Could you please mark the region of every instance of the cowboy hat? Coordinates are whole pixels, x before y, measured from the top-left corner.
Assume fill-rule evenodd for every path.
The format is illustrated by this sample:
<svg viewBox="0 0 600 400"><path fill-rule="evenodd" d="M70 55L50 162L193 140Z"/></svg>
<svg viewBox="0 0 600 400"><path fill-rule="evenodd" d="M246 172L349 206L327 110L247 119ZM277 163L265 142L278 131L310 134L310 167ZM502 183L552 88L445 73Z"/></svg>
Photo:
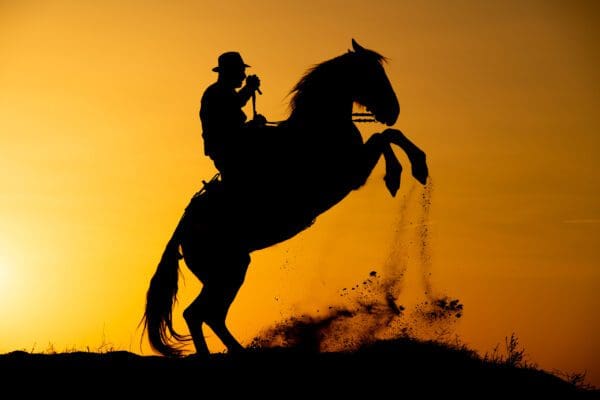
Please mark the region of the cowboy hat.
<svg viewBox="0 0 600 400"><path fill-rule="evenodd" d="M212 71L216 72L220 72L226 70L230 70L234 69L250 67L249 65L245 64L241 56L238 52L232 52L226 52L220 55L218 59L218 66L213 68Z"/></svg>

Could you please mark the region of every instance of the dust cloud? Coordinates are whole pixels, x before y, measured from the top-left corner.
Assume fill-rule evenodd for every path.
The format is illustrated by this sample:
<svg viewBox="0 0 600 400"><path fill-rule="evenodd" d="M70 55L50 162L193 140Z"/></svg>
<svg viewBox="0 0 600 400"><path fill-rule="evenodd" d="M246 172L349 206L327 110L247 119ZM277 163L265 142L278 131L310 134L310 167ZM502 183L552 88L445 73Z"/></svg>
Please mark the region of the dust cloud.
<svg viewBox="0 0 600 400"><path fill-rule="evenodd" d="M331 305L324 311L290 317L264 330L251 341L250 348L287 347L300 351L327 352L354 351L363 346L381 340L405 337L425 339L438 339L451 333L456 322L463 314L463 306L459 300L436 292L432 283L432 265L430 231L430 214L433 186L431 179L422 191L415 185L409 189L398 211L396 226L387 258L379 271L374 270L353 286L340 289L341 305ZM410 257L414 253L418 254L419 273L424 299L409 310L400 302ZM417 209L416 223L411 222L408 210L411 205Z"/></svg>

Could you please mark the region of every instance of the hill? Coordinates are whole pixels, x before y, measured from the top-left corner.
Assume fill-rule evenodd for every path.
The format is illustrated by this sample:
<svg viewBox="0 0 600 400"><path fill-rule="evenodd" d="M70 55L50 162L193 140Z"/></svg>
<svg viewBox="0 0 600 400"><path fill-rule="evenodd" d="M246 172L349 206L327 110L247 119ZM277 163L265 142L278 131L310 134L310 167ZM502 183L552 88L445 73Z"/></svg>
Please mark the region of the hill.
<svg viewBox="0 0 600 400"><path fill-rule="evenodd" d="M505 361L483 359L468 349L435 342L404 338L377 341L352 352L317 353L295 348L254 348L241 355L213 354L207 360L191 357L176 359L154 356L142 356L122 351L103 353L79 352L55 354L34 354L18 351L0 356L0 373L3 389L18 389L26 393L38 392L88 397L93 394L141 393L205 393L234 394L288 397L306 394L317 397L322 395L349 396L366 396L407 397L434 395L493 397L505 397L600 398L600 392L581 387L544 371L531 367L515 366Z"/></svg>

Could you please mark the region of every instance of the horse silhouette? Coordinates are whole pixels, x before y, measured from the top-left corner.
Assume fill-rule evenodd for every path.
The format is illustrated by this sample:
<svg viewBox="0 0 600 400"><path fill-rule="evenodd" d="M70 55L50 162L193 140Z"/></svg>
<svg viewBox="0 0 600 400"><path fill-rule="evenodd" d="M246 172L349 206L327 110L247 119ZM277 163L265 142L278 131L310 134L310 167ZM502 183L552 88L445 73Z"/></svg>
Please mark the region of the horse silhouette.
<svg viewBox="0 0 600 400"><path fill-rule="evenodd" d="M307 72L293 89L289 118L275 127L245 129L230 150L232 166L223 180L216 178L207 184L192 198L166 247L148 288L143 324L153 350L167 356L180 356L183 352L183 342L190 337L177 333L173 326L172 310L178 290L179 260L183 258L187 266L203 284L200 295L182 312L198 356L210 354L201 327L207 323L231 353L241 351L243 347L228 330L225 321L229 308L242 284L250 261L250 253L287 240L312 225L317 217L363 185L383 154L386 164L385 184L393 197L399 188L402 168L391 148L392 143L405 151L411 164L412 174L422 185L426 184L428 173L425 154L398 129L389 129L373 134L365 143L352 118L353 103L364 106L378 122L391 126L396 122L400 109L397 98L383 67L384 57L352 41L353 50L315 66Z"/></svg>

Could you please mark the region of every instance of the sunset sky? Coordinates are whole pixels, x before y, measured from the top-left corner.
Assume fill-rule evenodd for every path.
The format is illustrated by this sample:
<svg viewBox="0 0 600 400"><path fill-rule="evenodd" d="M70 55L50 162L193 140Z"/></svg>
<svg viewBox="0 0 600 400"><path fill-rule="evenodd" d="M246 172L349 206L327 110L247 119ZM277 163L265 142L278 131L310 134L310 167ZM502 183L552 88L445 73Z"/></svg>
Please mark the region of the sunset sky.
<svg viewBox="0 0 600 400"><path fill-rule="evenodd" d="M587 380L600 387L600 117L600 6L595 2L573 1L294 1L10 1L0 1L0 307L0 353L21 349L33 351L96 348L106 342L119 349L150 354L146 343L140 348L140 322L148 284L165 246L191 196L217 171L203 152L198 114L201 92L217 78L211 70L222 51L238 50L262 82L258 111L274 121L286 118L289 91L309 66L346 52L353 39L389 58L386 69L402 108L396 125L427 153L433 186L429 219L432 284L437 293L459 298L466 310L454 328L462 341L483 354L515 332L530 359L544 369L587 373ZM309 312L340 301L340 289L357 283L384 264L397 229L404 229L409 245L415 220L399 227L397 217L404 200L416 203L422 190L410 176L408 160L398 151L404 170L400 193L391 199L383 183L383 163L379 164L366 186L320 217L311 229L276 247L255 253L245 282L227 320L233 333L246 344L259 330L297 312ZM408 305L423 300L418 261L412 257L399 302ZM180 312L196 295L201 285L184 266L176 323L185 332ZM365 138L384 126L360 125ZM209 344L214 351L222 350L211 335Z"/></svg>

